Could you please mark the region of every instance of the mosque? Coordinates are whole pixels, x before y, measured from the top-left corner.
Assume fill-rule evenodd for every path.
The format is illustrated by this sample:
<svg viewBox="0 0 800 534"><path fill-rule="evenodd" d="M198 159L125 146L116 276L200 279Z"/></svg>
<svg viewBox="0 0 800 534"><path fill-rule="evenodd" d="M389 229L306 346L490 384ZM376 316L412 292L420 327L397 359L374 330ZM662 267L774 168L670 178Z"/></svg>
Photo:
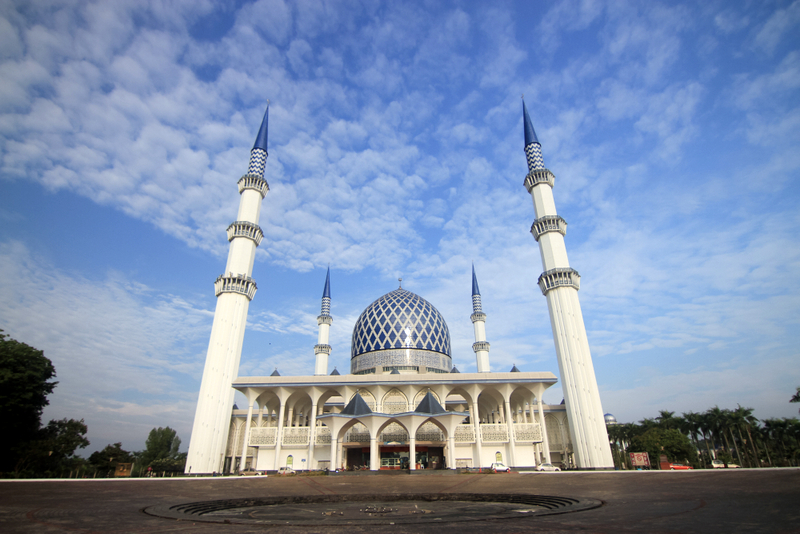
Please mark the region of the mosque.
<svg viewBox="0 0 800 534"><path fill-rule="evenodd" d="M432 304L401 286L369 304L357 320L352 333L350 374L328 371L331 295L330 269L323 288L314 376L292 376L239 377L238 370L248 309L257 287L251 276L256 249L264 236L258 224L261 204L270 189L264 175L267 156L268 106L252 152L247 173L237 182L241 197L237 220L228 227L229 251L225 272L215 280L216 308L186 465L187 474L204 474L250 470L270 471L289 466L297 470L334 469L435 469L486 468L496 462L515 468L527 468L546 463L581 469L614 469L594 371L577 294L581 277L569 265L563 238L567 224L556 212L552 194L554 175L544 167L541 148L523 101L524 147L529 169L524 184L533 201L536 218L530 231L539 245L544 270L537 282L548 304L564 394L562 405L545 405L542 399L544 391L558 381L551 372L491 372L481 296L474 267L472 271L472 315L477 373L460 373L452 363L450 335L446 320ZM233 405L235 389L247 398L246 410Z"/></svg>

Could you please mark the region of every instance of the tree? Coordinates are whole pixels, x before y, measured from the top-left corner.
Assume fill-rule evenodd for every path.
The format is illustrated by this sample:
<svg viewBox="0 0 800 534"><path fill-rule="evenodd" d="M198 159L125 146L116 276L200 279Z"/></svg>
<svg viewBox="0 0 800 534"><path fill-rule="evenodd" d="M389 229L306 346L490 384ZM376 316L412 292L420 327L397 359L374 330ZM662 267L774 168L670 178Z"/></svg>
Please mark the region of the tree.
<svg viewBox="0 0 800 534"><path fill-rule="evenodd" d="M792 403L796 403L800 402L800 387L797 387L797 391L796 392L792 397L789 402Z"/></svg>
<svg viewBox="0 0 800 534"><path fill-rule="evenodd" d="M56 375L52 362L41 351L10 338L0 330L0 421L3 421L3 438L0 442L0 472L7 472L14 469L23 451L24 444L37 439L37 434L40 428L42 411L49 404L47 397L58 383L52 380Z"/></svg>
<svg viewBox="0 0 800 534"><path fill-rule="evenodd" d="M110 444L103 449L95 452L90 455L88 460L92 467L98 471L108 474L116 469L116 463L122 463L133 462L133 454L121 448L123 443L119 442L112 445Z"/></svg>
<svg viewBox="0 0 800 534"><path fill-rule="evenodd" d="M670 461L687 462L697 467L697 453L688 438L677 429L663 429L655 426L642 434L633 438L629 450L635 452L648 452L652 465L658 465L660 455L664 453Z"/></svg>
<svg viewBox="0 0 800 534"><path fill-rule="evenodd" d="M141 456L141 461L144 466L151 466L153 462L165 459L174 460L178 458L181 441L174 430L169 427L161 427L152 429L146 441L146 447Z"/></svg>
<svg viewBox="0 0 800 534"><path fill-rule="evenodd" d="M18 476L57 476L64 471L70 471L83 461L75 455L77 449L87 447L90 443L86 436L88 429L83 420L65 419L59 420L51 420L46 427L41 428L37 433L37 438L26 443L24 452L18 457L14 473Z"/></svg>

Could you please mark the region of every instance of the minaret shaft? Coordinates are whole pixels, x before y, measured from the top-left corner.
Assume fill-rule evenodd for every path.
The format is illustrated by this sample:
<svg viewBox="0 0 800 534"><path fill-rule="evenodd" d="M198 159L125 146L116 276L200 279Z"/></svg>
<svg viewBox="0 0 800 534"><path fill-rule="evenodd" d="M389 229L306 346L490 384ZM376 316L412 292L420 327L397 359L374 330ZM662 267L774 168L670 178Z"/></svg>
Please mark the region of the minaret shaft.
<svg viewBox="0 0 800 534"><path fill-rule="evenodd" d="M256 248L264 235L258 226L261 204L269 189L263 177L264 165L267 157L266 138L268 114L267 110L255 145L252 150L248 172L239 182L240 201L237 220L228 227L229 250L225 271L215 282L217 301L196 411L186 464L186 473L205 474L223 471L234 396L232 384L238 374L249 304L256 291L256 285L252 277Z"/></svg>
<svg viewBox="0 0 800 534"><path fill-rule="evenodd" d="M525 153L530 171L525 180L525 186L531 195L536 216L531 231L538 243L544 272L539 278L539 285L547 301L559 369L577 466L584 469L601 469L614 468L595 374L578 295L580 280L579 274L570 267L565 245L566 222L557 215L552 190L555 178L544 166L541 148L526 109L523 103L523 115L525 131Z"/></svg>

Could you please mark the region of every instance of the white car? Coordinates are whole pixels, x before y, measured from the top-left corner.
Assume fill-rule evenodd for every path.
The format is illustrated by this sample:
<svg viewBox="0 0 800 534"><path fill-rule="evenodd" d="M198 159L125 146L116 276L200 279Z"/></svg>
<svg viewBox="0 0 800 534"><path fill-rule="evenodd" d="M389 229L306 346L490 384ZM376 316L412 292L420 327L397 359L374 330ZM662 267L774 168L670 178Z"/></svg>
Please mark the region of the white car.
<svg viewBox="0 0 800 534"><path fill-rule="evenodd" d="M720 460L712 460L712 468L717 469L726 467L724 463ZM740 466L736 464L732 463L728 463L726 468L740 468Z"/></svg>
<svg viewBox="0 0 800 534"><path fill-rule="evenodd" d="M496 462L498 463L492 463L490 467L491 470L495 472L503 472L510 473L510 468L504 464L502 463Z"/></svg>
<svg viewBox="0 0 800 534"><path fill-rule="evenodd" d="M278 473L280 475L294 475L297 473L296 472L293 468L289 467L283 467L279 468Z"/></svg>
<svg viewBox="0 0 800 534"><path fill-rule="evenodd" d="M536 467L536 471L544 472L545 471L551 471L556 472L561 470L559 467L555 466L550 463L545 463L541 464Z"/></svg>

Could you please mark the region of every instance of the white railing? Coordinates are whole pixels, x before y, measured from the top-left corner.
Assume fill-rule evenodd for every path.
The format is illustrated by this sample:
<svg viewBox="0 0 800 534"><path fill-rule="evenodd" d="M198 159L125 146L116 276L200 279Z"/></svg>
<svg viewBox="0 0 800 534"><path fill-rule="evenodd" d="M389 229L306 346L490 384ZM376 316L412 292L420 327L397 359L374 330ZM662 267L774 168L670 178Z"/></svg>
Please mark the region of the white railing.
<svg viewBox="0 0 800 534"><path fill-rule="evenodd" d="M310 439L310 427L284 427L283 430L282 444L285 446L295 446L299 445L304 446L308 446Z"/></svg>
<svg viewBox="0 0 800 534"><path fill-rule="evenodd" d="M325 426L320 426L316 428L315 435L315 445L329 445L331 442L331 431L329 427Z"/></svg>
<svg viewBox="0 0 800 534"><path fill-rule="evenodd" d="M493 442L508 442L508 429L506 424L480 424L482 442L486 443Z"/></svg>
<svg viewBox="0 0 800 534"><path fill-rule="evenodd" d="M420 426L416 433L416 441L422 441L439 442L446 441L443 432L434 423L427 422Z"/></svg>
<svg viewBox="0 0 800 534"><path fill-rule="evenodd" d="M518 442L531 442L533 443L542 442L542 434L540 425L537 423L517 423L513 425L515 441Z"/></svg>
<svg viewBox="0 0 800 534"><path fill-rule="evenodd" d="M273 427L264 427L260 428L251 428L249 436L249 447L262 446L273 446L276 444L277 428Z"/></svg>
<svg viewBox="0 0 800 534"><path fill-rule="evenodd" d="M466 424L462 425L459 425L455 427L454 439L456 443L471 443L475 442L475 437L474 426L471 424Z"/></svg>

